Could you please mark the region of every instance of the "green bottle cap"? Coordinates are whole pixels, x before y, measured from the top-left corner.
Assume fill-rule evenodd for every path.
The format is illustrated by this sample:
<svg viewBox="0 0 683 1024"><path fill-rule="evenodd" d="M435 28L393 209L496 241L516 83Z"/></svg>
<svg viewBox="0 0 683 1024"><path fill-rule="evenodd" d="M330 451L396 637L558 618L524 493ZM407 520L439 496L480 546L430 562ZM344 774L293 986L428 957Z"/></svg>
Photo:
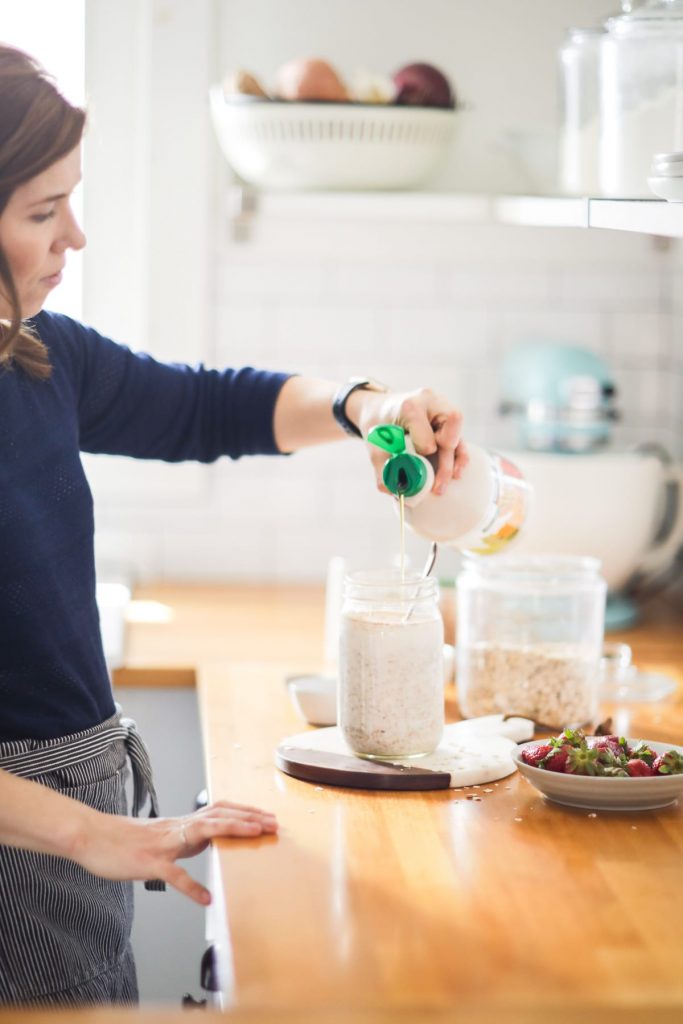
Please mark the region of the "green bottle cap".
<svg viewBox="0 0 683 1024"><path fill-rule="evenodd" d="M403 428L394 424L381 424L371 430L368 435L367 440L391 454L385 465L383 471L383 481L388 490L395 495L413 496L423 489L428 479L428 470L422 458L406 451L405 432Z"/></svg>
<svg viewBox="0 0 683 1024"><path fill-rule="evenodd" d="M428 472L424 460L419 456L404 452L390 457L385 464L383 471L383 481L388 490L394 494L410 497L419 493L425 486L428 480Z"/></svg>
<svg viewBox="0 0 683 1024"><path fill-rule="evenodd" d="M373 428L369 433L367 437L368 441L373 444L392 454L399 454L405 451L406 446L405 441L405 432L403 428L394 424L382 424Z"/></svg>

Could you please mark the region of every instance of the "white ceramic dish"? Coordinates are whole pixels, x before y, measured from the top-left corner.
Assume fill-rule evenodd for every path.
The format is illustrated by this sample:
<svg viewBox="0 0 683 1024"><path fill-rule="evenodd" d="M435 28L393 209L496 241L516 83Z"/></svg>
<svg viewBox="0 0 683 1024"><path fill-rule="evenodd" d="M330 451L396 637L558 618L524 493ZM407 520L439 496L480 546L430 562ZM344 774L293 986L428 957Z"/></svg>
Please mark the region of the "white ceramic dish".
<svg viewBox="0 0 683 1024"><path fill-rule="evenodd" d="M335 678L321 675L302 675L289 677L286 681L287 688L294 707L302 718L310 725L323 726L331 726L336 724L337 716L337 684Z"/></svg>
<svg viewBox="0 0 683 1024"><path fill-rule="evenodd" d="M628 811L657 809L671 805L683 795L683 775L639 778L605 778L559 773L533 767L521 761L521 752L527 747L535 745L542 741L535 740L518 746L511 754L515 765L523 776L548 799L554 802L572 807L594 810ZM683 747L646 740L647 744L659 754L673 749L683 755ZM628 739L629 746L641 742L636 739Z"/></svg>
<svg viewBox="0 0 683 1024"><path fill-rule="evenodd" d="M648 177L648 184L653 193L658 196L671 202L683 202L683 174L675 176L652 176Z"/></svg>
<svg viewBox="0 0 683 1024"><path fill-rule="evenodd" d="M209 93L214 128L223 153L231 167L247 182L260 187L290 189L401 189L420 186L431 176L446 153L452 137L457 111L446 109L352 103L326 103L282 102L250 99L226 100L221 86L214 86Z"/></svg>

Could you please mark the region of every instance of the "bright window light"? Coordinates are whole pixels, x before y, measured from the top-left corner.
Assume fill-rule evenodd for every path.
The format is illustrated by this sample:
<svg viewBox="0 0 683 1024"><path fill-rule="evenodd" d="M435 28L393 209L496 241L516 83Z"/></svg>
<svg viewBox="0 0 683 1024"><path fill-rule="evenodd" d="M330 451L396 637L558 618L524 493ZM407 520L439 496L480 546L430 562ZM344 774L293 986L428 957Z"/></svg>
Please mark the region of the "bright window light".
<svg viewBox="0 0 683 1024"><path fill-rule="evenodd" d="M56 80L61 92L73 103L82 106L85 102L85 0L0 0L0 41L22 49L38 60ZM62 283L49 297L48 308L78 318L82 317L82 253L73 253L69 255ZM82 197L80 186L73 198L73 209L82 224Z"/></svg>

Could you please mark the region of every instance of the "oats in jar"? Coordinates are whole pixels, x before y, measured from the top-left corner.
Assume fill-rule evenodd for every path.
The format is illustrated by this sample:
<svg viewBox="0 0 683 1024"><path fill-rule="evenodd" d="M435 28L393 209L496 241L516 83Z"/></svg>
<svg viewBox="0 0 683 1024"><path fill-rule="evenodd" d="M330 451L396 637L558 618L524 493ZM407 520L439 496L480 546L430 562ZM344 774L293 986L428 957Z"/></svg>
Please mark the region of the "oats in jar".
<svg viewBox="0 0 683 1024"><path fill-rule="evenodd" d="M595 662L577 647L566 644L541 644L518 646L507 644L482 643L459 649L457 681L461 711L468 717L497 713L521 715L547 725L561 727L569 723L586 722L595 716Z"/></svg>

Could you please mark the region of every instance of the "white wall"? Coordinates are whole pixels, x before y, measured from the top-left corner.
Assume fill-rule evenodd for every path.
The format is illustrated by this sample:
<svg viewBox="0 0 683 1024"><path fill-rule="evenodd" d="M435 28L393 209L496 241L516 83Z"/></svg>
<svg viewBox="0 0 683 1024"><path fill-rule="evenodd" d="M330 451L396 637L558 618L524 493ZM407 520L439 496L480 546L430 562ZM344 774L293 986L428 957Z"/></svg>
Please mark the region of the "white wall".
<svg viewBox="0 0 683 1024"><path fill-rule="evenodd" d="M219 0L201 5L202 17L194 20L188 0L168 0L144 6L155 59L146 93L159 114L154 121L156 159L148 186L156 198L148 222L148 268L157 281L145 293L147 333L152 351L218 365L248 363L342 378L352 373L370 373L399 388L430 383L462 405L468 436L489 445L497 440L497 368L502 352L529 335L568 341L602 352L616 373L624 419L617 432L619 443L658 440L683 457L683 298L678 284L683 262L678 242L663 250L646 237L607 232L377 221L256 221L246 241L234 241L223 208L223 189L231 177L209 132L205 83L240 65L269 80L280 62L296 54L316 53L332 58L346 75L358 67L387 71L408 60L425 59L444 66L472 107L443 180L450 187L524 190L533 187L532 172L513 156L506 133L549 132L555 124L555 53L565 25L590 23L605 13L605 5L590 0L473 4L455 0L424 0L420 6L398 0L350 0L320 4L310 0ZM103 569L120 564L142 577L237 579L321 579L329 556L342 553L359 565L391 559L397 549L397 530L389 501L376 493L362 445L347 443L281 460L252 459L205 468L131 465L112 459L87 460L98 503L98 556ZM90 307L95 325L115 331L115 303L103 298ZM194 125L191 147L168 112L182 94L182 115ZM422 559L425 544L412 542L413 555ZM178 61L178 39L185 38L185 60Z"/></svg>

